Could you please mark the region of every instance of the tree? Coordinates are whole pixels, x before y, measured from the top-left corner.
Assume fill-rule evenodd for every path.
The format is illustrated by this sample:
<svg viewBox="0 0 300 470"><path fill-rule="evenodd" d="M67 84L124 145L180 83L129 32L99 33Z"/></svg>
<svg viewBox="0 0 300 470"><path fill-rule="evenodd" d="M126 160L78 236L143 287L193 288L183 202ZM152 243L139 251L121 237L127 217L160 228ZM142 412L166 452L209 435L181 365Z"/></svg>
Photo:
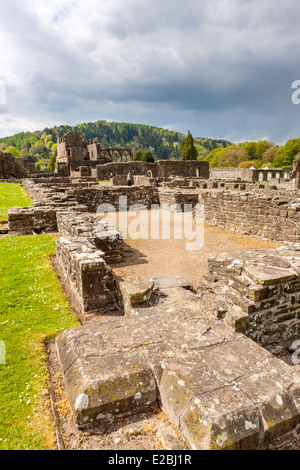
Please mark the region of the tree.
<svg viewBox="0 0 300 470"><path fill-rule="evenodd" d="M55 169L56 158L55 155L52 155L50 158L50 160L46 169L53 172Z"/></svg>
<svg viewBox="0 0 300 470"><path fill-rule="evenodd" d="M278 147L276 146L272 146L262 154L262 163L269 163L273 162L275 157L278 150Z"/></svg>
<svg viewBox="0 0 300 470"><path fill-rule="evenodd" d="M258 169L258 166L256 161L244 161L239 164L238 168L247 168L249 169L253 167L253 168Z"/></svg>
<svg viewBox="0 0 300 470"><path fill-rule="evenodd" d="M57 143L56 143L52 145L51 150L56 158L57 156Z"/></svg>
<svg viewBox="0 0 300 470"><path fill-rule="evenodd" d="M185 138L182 143L181 156L181 160L197 160L198 153L196 148L194 144L193 138L190 132L188 130L188 134Z"/></svg>
<svg viewBox="0 0 300 470"><path fill-rule="evenodd" d="M22 148L20 152L19 152L21 157L23 158L27 158L29 154L28 155L28 151L27 148Z"/></svg>
<svg viewBox="0 0 300 470"><path fill-rule="evenodd" d="M262 158L263 153L267 151L273 144L267 141L268 140L264 140L262 141L258 141L256 144L255 155L255 159L259 160L263 159Z"/></svg>
<svg viewBox="0 0 300 470"><path fill-rule="evenodd" d="M145 152L142 157L142 161L150 163L154 163L155 160L154 159L152 152L149 150Z"/></svg>
<svg viewBox="0 0 300 470"><path fill-rule="evenodd" d="M11 146L7 147L4 151L5 153L9 153L13 155L16 158L21 158L20 154L19 153L15 147Z"/></svg>
<svg viewBox="0 0 300 470"><path fill-rule="evenodd" d="M135 153L134 157L134 161L142 161L143 156L143 152L140 150L139 150Z"/></svg>
<svg viewBox="0 0 300 470"><path fill-rule="evenodd" d="M218 157L218 167L236 167L241 163L249 160L248 151L244 148L239 148L235 146L231 146L224 149L220 153Z"/></svg>

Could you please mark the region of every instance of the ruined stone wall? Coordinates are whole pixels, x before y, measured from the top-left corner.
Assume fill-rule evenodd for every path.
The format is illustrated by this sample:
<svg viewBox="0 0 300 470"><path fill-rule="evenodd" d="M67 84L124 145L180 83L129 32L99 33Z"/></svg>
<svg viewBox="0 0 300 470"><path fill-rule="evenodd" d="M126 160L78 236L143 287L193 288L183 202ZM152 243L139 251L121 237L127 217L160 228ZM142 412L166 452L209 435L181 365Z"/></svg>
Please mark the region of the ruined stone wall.
<svg viewBox="0 0 300 470"><path fill-rule="evenodd" d="M250 182L268 181L273 178L280 179L287 179L289 174L292 170L292 167L275 168L265 169L261 168L257 170L253 170L245 168L227 167L223 167L213 168L213 167L209 169L211 179L212 178L215 179L233 179L231 178L239 179Z"/></svg>
<svg viewBox="0 0 300 470"><path fill-rule="evenodd" d="M273 352L280 352L280 348L288 349L295 340L300 338L300 244L287 245L274 250L258 250L230 255L225 253L209 260L209 273L198 288L198 292L207 308L219 318L224 317L227 323L237 331L245 334L259 344L269 349Z"/></svg>
<svg viewBox="0 0 300 470"><path fill-rule="evenodd" d="M33 207L20 208L16 207L8 210L8 230L10 235L28 235L34 233L49 232L53 232L57 231L57 213L67 211L86 212L87 208L77 203L75 199L56 188L51 184L51 179L44 178L47 183L38 183L39 179L23 179L23 187L33 200ZM69 181L69 179L57 178L53 178L52 181L59 185L58 180L62 181Z"/></svg>
<svg viewBox="0 0 300 470"><path fill-rule="evenodd" d="M199 203L203 203L205 210L205 219L206 223L228 229L265 238L288 242L297 242L300 238L299 224L300 216L300 199L294 199L290 197L281 197L276 195L276 192L271 194L244 192L246 193L215 191L202 191L199 195Z"/></svg>
<svg viewBox="0 0 300 470"><path fill-rule="evenodd" d="M19 165L28 170L28 172L32 175L36 174L34 173L38 173L40 172L35 169L35 164L31 162L24 158L18 158L17 162L18 162Z"/></svg>
<svg viewBox="0 0 300 470"><path fill-rule="evenodd" d="M138 162L111 163L97 167L97 180L107 180L116 175L126 175L130 172L134 175L141 175L148 176L148 172L150 171L153 178L167 178L171 176L196 177L209 178L209 166L208 162L192 161L178 161L162 160L154 163Z"/></svg>
<svg viewBox="0 0 300 470"><path fill-rule="evenodd" d="M210 177L214 179L225 179L240 178L241 180L250 181L258 181L258 177L256 180L255 178L255 174L252 170L243 168L231 167L219 167L215 168L211 167L209 170L210 174Z"/></svg>
<svg viewBox="0 0 300 470"><path fill-rule="evenodd" d="M127 197L127 202L128 206L135 204L142 204L149 208L150 208L152 200L152 187L106 187L100 186L94 188L74 189L67 192L67 195L74 197L78 204L85 205L88 209L89 212L96 212L98 207L102 204L111 204L119 211L119 198L123 196Z"/></svg>
<svg viewBox="0 0 300 470"><path fill-rule="evenodd" d="M89 141L88 142L88 147L87 145L90 160L98 160L102 148L100 142L99 144L99 139L93 139Z"/></svg>
<svg viewBox="0 0 300 470"><path fill-rule="evenodd" d="M106 262L114 264L115 263L123 261L124 255L124 246L123 241L120 236L120 231L115 227L109 227L108 223L99 219L98 217L92 214L71 212L62 212L57 214L57 225L60 236L72 238L86 238L97 249L103 251Z"/></svg>
<svg viewBox="0 0 300 470"><path fill-rule="evenodd" d="M19 161L13 155L9 153L5 153L0 151L0 179L6 180L7 179L21 179L30 176L30 173L28 169L24 167L23 162Z"/></svg>
<svg viewBox="0 0 300 470"><path fill-rule="evenodd" d="M86 238L70 238L60 237L57 241L57 259L61 268L68 286L72 291L76 299L77 304L83 314L96 312L99 314L105 311L105 309L114 305L115 299L115 292L113 276L111 267L107 265L104 259L104 252L96 249Z"/></svg>
<svg viewBox="0 0 300 470"><path fill-rule="evenodd" d="M164 191L158 193L159 201L160 206L177 206L184 210L184 205L190 205L194 208L198 202L198 198L199 196L197 192L193 192L189 191L189 192Z"/></svg>
<svg viewBox="0 0 300 470"><path fill-rule="evenodd" d="M30 207L28 208L13 208L9 209L8 214L8 229L10 235L30 235L34 233L47 232L53 232L57 230L56 209L52 207L42 207L38 208Z"/></svg>

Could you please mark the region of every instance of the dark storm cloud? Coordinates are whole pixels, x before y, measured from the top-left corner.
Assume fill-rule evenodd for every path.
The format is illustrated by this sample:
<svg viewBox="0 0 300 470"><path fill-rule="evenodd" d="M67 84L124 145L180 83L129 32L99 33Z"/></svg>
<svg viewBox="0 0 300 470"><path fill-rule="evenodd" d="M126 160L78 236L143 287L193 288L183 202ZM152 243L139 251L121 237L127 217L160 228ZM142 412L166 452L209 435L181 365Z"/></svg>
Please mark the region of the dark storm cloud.
<svg viewBox="0 0 300 470"><path fill-rule="evenodd" d="M42 127L59 122L72 123L97 119L110 119L173 127L185 133L189 128L195 136L212 136L236 139L269 137L277 142L298 133L300 110L291 103L291 82L300 78L299 63L298 19L300 11L300 4L294 0L262 1L213 0L209 2L200 0L114 0L87 0L83 3L70 0L51 0L44 2L29 0L22 2L13 0L0 3L0 42L5 45L0 51L1 75L6 75L8 115L0 117L0 126L6 133L27 127Z"/></svg>

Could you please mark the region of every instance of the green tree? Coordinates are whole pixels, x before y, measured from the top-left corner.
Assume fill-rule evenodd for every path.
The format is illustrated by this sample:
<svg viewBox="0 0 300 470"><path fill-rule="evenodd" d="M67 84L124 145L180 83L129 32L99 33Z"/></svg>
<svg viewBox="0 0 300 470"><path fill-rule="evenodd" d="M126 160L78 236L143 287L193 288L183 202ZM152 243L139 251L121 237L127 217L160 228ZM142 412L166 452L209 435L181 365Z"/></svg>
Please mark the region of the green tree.
<svg viewBox="0 0 300 470"><path fill-rule="evenodd" d="M50 158L50 160L46 169L53 172L55 169L56 158L55 155L52 155Z"/></svg>
<svg viewBox="0 0 300 470"><path fill-rule="evenodd" d="M52 134L47 134L49 135L46 135L44 139L44 143L47 144L48 142L52 142L53 140Z"/></svg>
<svg viewBox="0 0 300 470"><path fill-rule="evenodd" d="M235 146L231 146L221 150L223 151L219 154L218 161L218 167L236 167L241 163L245 161L249 160L249 158L247 150L243 148L239 148Z"/></svg>
<svg viewBox="0 0 300 470"><path fill-rule="evenodd" d="M142 157L142 161L150 163L154 163L155 160L154 159L152 152L149 150L145 152Z"/></svg>
<svg viewBox="0 0 300 470"><path fill-rule="evenodd" d="M57 157L57 143L56 143L52 145L51 150L52 151L54 156Z"/></svg>
<svg viewBox="0 0 300 470"><path fill-rule="evenodd" d="M263 159L262 158L263 153L267 151L273 144L269 142L266 140L261 140L263 141L258 141L256 144L255 155L255 159L259 160Z"/></svg>
<svg viewBox="0 0 300 470"><path fill-rule="evenodd" d="M194 144L193 138L191 133L188 130L188 134L182 143L181 154L181 160L197 160L198 154L197 150Z"/></svg>
<svg viewBox="0 0 300 470"><path fill-rule="evenodd" d="M277 146L273 146L268 149L262 154L261 159L263 164L266 163L271 163L273 162L278 150L278 148Z"/></svg>
<svg viewBox="0 0 300 470"><path fill-rule="evenodd" d="M20 154L17 149L13 146L11 146L7 147L4 151L5 153L9 153L13 155L16 158L21 158Z"/></svg>
<svg viewBox="0 0 300 470"><path fill-rule="evenodd" d="M20 152L19 152L21 157L23 158L27 158L29 154L27 148L22 148Z"/></svg>
<svg viewBox="0 0 300 470"><path fill-rule="evenodd" d="M255 154L256 150L256 142L245 142L237 145L238 148L242 149L242 148L246 150L248 154L249 160L252 160L256 158Z"/></svg>
<svg viewBox="0 0 300 470"><path fill-rule="evenodd" d="M135 153L134 157L134 161L142 161L143 157L143 152L140 150L139 150Z"/></svg>
<svg viewBox="0 0 300 470"><path fill-rule="evenodd" d="M239 164L238 168L247 168L249 169L253 167L253 168L258 169L258 166L256 161L244 161Z"/></svg>

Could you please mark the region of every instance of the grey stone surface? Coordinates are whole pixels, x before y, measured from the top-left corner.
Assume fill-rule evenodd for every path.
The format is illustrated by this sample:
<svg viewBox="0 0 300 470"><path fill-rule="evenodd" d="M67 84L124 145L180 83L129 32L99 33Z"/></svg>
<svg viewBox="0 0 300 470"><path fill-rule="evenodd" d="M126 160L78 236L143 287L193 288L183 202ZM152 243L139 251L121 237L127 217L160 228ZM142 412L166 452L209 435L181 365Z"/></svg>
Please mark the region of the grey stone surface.
<svg viewBox="0 0 300 470"><path fill-rule="evenodd" d="M148 281L148 282L134 276L129 276L124 278L117 278L115 282L116 282L116 287L118 299L119 307L123 310L125 314L131 314L134 308L144 305L147 305L151 298L153 291L153 282Z"/></svg>
<svg viewBox="0 0 300 470"><path fill-rule="evenodd" d="M274 439L294 429L299 421L299 404L300 376L294 369L273 356L250 339L233 330L222 320L217 320L213 315L200 320L195 305L201 310L201 298L185 289L166 289L157 307L146 313L114 321L67 330L57 338L57 348L74 417L79 426L104 420L109 416L139 411L157 401L173 422L191 449L253 449L263 445L269 439ZM165 308L169 305L175 305L174 309ZM188 309L191 315L187 319Z"/></svg>
<svg viewBox="0 0 300 470"><path fill-rule="evenodd" d="M164 289L176 287L182 287L189 290L192 290L192 286L189 282L184 279L178 277L172 276L159 276L161 277L156 277L151 279L152 283L153 282L154 286L160 289Z"/></svg>

